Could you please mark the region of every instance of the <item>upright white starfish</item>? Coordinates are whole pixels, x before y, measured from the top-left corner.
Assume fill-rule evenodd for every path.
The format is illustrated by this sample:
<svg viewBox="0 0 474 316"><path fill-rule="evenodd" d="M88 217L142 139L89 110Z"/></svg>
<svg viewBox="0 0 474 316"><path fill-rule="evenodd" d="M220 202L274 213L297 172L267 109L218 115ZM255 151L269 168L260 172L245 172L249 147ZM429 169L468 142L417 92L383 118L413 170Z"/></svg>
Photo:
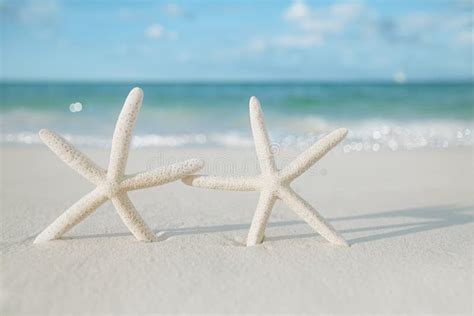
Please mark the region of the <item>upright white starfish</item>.
<svg viewBox="0 0 474 316"><path fill-rule="evenodd" d="M59 238L77 224L83 220L107 200L111 200L123 222L137 239L141 241L156 241L157 237L140 216L128 196L126 192L160 185L179 179L186 175L190 175L203 167L202 160L193 159L133 175L124 175L134 126L143 100L143 91L139 88L133 88L127 98L117 121L113 137L108 169L104 170L97 165L63 138L53 132L46 129L41 130L39 134L44 143L64 162L83 177L97 186L94 190L87 194L68 209L41 233L36 237L35 243L52 240Z"/></svg>
<svg viewBox="0 0 474 316"><path fill-rule="evenodd" d="M348 245L342 236L310 205L291 189L290 183L308 169L341 141L347 135L347 129L343 128L334 131L313 145L301 154L287 166L281 170L277 169L271 149L260 104L256 97L252 97L249 103L251 124L257 156L261 171L260 176L246 177L228 177L192 175L181 179L184 183L196 187L237 191L261 191L260 196L247 239L247 247L262 243L266 226L276 200L280 199L288 205L292 210L309 224L312 228L329 241L337 244Z"/></svg>

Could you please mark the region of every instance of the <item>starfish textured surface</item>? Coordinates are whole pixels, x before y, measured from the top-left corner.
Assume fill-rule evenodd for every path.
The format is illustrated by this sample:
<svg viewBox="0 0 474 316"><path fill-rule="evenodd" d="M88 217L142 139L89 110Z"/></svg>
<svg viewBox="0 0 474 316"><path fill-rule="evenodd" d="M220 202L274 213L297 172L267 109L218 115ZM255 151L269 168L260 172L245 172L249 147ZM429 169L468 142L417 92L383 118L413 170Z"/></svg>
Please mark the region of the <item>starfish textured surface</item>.
<svg viewBox="0 0 474 316"><path fill-rule="evenodd" d="M260 196L247 238L247 247L262 243L266 226L276 200L280 199L284 202L299 216L324 238L331 242L342 245L348 245L344 238L307 202L291 189L290 182L302 174L347 136L347 129L341 128L334 131L313 145L301 154L287 166L281 170L277 169L271 149L268 135L259 101L256 97L252 97L249 103L251 128L253 133L256 152L261 172L260 176L248 177L226 177L194 175L185 177L182 181L187 184L196 187L237 191L261 191Z"/></svg>
<svg viewBox="0 0 474 316"><path fill-rule="evenodd" d="M83 220L110 198L123 222L136 238L141 241L156 241L157 237L146 224L137 211L127 195L127 191L136 190L156 186L177 180L187 175L192 174L203 167L203 162L197 159L193 159L163 167L132 175L124 175L127 162L133 129L143 100L143 91L139 88L135 88L129 93L118 119L113 136L109 165L107 170L102 169L62 137L47 129L41 130L39 134L43 142L64 162L83 177L97 186L94 190L87 194L68 209L42 232L35 238L35 243L57 239Z"/></svg>

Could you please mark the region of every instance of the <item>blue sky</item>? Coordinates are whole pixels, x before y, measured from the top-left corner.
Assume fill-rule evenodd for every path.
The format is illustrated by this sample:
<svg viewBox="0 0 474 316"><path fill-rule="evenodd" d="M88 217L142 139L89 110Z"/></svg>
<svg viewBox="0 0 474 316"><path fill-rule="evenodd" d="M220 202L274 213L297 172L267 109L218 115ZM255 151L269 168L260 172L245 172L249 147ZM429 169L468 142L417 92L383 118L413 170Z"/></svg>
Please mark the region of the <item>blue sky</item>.
<svg viewBox="0 0 474 316"><path fill-rule="evenodd" d="M473 22L473 0L447 0L285 1L166 1L20 0L10 1L0 0L1 24L1 74L3 80L162 80L166 81L187 80L384 80L452 80L472 78Z"/></svg>

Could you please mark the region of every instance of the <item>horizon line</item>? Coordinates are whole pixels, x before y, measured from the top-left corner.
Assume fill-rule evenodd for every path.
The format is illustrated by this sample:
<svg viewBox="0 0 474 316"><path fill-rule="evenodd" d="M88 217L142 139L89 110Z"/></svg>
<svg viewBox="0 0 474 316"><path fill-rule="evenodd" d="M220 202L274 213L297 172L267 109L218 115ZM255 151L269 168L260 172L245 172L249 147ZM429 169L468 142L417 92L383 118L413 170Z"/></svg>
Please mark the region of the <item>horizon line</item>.
<svg viewBox="0 0 474 316"><path fill-rule="evenodd" d="M388 79L325 79L235 79L178 79L174 80L156 79L127 80L125 79L51 79L0 79L0 84L51 84L140 84L213 84L217 85L222 84L392 84L396 85L413 84L437 84L470 83L474 83L474 77L469 78L454 78L438 79L436 78L407 80L403 82L399 82Z"/></svg>

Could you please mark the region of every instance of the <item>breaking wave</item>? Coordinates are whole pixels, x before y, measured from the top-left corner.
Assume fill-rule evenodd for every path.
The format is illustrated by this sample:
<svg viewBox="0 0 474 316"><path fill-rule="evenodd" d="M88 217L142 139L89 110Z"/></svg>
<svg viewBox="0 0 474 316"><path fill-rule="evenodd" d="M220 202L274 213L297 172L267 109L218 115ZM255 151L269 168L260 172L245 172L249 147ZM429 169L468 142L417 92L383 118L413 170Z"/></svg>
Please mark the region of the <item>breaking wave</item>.
<svg viewBox="0 0 474 316"><path fill-rule="evenodd" d="M297 131L279 130L270 130L270 136L274 145L280 148L305 148L336 128L344 126L349 129L348 136L339 147L345 152L361 151L398 150L407 150L427 148L435 148L442 149L460 147L474 147L474 123L451 121L438 121L405 123L382 121L342 122L335 124L324 122L319 119L317 124L318 128L311 132L301 125ZM132 141L132 146L136 148L159 147L184 147L188 146L215 147L253 147L252 133L234 130L233 131L165 134L161 134L137 132ZM78 146L84 146L106 148L111 146L111 135L104 136L86 135L78 133L61 133L66 139ZM1 133L0 140L1 144L40 144L41 142L37 133L32 131L23 131L15 133Z"/></svg>

